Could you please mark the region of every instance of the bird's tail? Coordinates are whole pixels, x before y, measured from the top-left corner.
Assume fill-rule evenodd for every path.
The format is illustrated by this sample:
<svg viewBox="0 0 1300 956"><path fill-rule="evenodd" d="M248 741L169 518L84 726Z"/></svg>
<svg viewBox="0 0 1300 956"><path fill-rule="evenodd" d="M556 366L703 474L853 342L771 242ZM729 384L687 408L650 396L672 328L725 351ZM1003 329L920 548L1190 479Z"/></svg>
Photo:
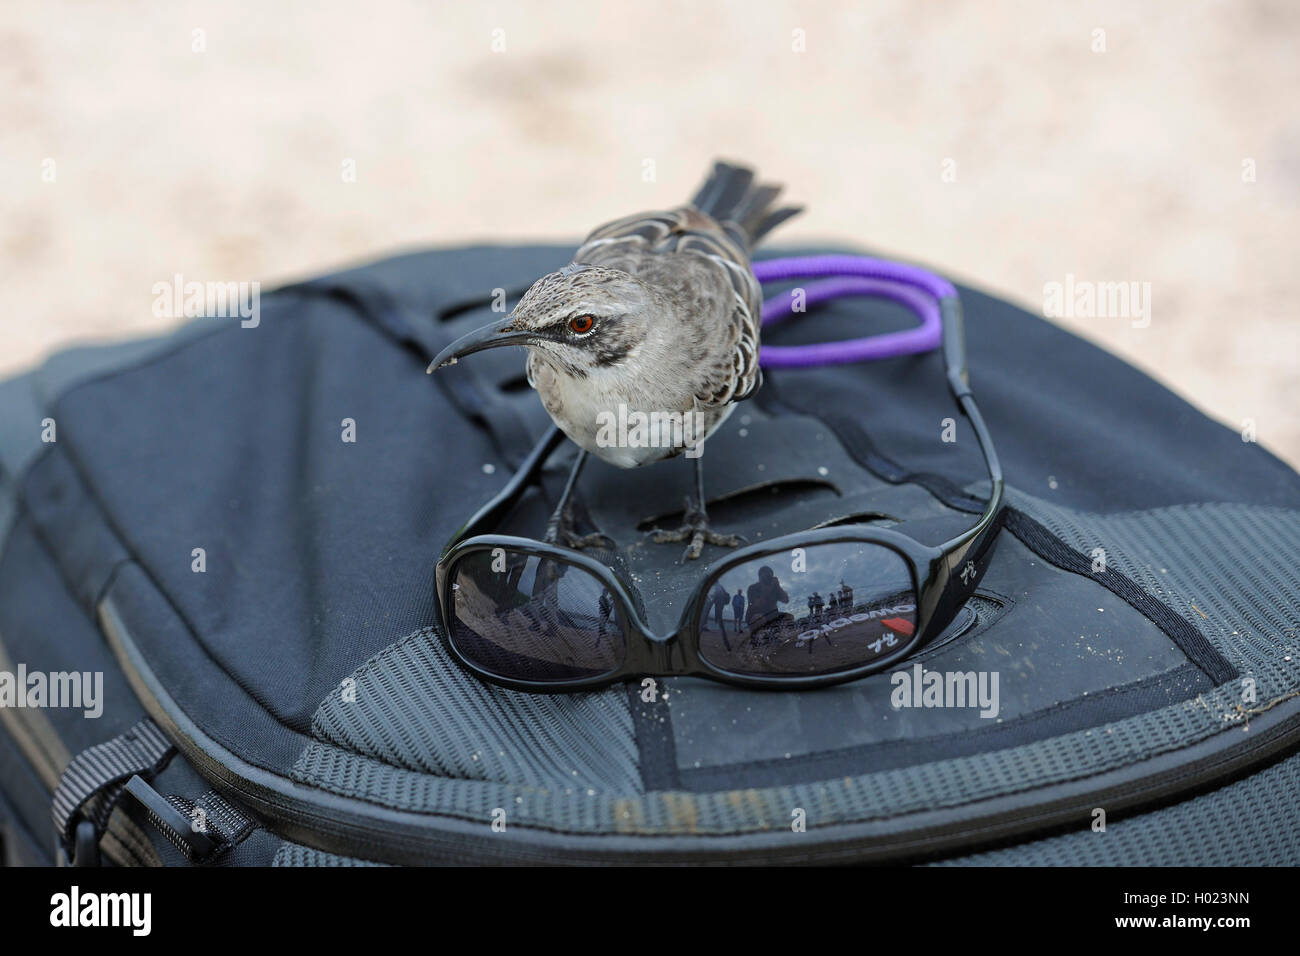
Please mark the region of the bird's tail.
<svg viewBox="0 0 1300 956"><path fill-rule="evenodd" d="M778 225L802 211L802 206L789 206L773 210L772 206L781 189L780 185L756 184L754 171L749 167L716 161L712 172L692 201L692 205L724 225L747 249L753 249L764 236Z"/></svg>

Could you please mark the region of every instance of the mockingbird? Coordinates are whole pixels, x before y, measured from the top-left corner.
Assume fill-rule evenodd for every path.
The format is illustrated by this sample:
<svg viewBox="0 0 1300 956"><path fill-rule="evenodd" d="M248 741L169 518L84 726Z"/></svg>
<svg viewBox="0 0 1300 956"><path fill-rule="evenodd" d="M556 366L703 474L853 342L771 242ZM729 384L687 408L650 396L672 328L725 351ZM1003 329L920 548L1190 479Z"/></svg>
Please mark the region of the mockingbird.
<svg viewBox="0 0 1300 956"><path fill-rule="evenodd" d="M749 252L771 229L800 211L799 207L772 208L781 187L757 184L752 169L719 162L690 204L669 211L641 213L607 223L590 233L567 267L537 279L508 317L465 335L442 351L429 366L430 372L479 350L515 344L527 348L527 378L555 422L581 449L546 534L575 548L609 540L602 534L577 535L571 501L576 482L589 453L621 468L637 467L686 452L695 462L695 498L687 498L684 522L677 531L655 531L655 542L687 542L685 557L697 559L706 543L734 548L743 539L710 530L706 510L699 444L762 384L758 362L761 289L750 268ZM611 426L629 422L663 425L627 436Z"/></svg>

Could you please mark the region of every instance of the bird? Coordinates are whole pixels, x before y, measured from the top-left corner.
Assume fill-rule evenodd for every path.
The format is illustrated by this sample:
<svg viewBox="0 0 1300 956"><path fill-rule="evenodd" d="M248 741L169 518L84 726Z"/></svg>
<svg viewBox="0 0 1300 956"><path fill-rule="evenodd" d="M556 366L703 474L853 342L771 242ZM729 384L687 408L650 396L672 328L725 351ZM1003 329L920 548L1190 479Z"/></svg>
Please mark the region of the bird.
<svg viewBox="0 0 1300 956"><path fill-rule="evenodd" d="M733 548L745 542L741 536L716 532L710 526L705 505L701 443L725 421L739 403L753 396L763 382L759 363L762 293L749 259L756 245L774 228L803 210L798 206L774 207L782 187L759 183L752 167L719 160L689 203L669 210L638 213L601 224L586 237L566 266L537 279L507 316L462 336L440 352L428 366L429 373L489 347L524 346L527 378L554 422L579 448L561 499L548 523L546 540L578 548L610 543L604 534L578 535L572 501L578 478L590 454L618 468L643 467L684 453L695 462L694 498L687 496L683 524L675 530L655 530L651 536L658 543L685 542L684 559L698 559L706 544ZM608 426L622 411L622 421L643 421L656 415L666 425L674 414L694 428L652 442L610 441Z"/></svg>

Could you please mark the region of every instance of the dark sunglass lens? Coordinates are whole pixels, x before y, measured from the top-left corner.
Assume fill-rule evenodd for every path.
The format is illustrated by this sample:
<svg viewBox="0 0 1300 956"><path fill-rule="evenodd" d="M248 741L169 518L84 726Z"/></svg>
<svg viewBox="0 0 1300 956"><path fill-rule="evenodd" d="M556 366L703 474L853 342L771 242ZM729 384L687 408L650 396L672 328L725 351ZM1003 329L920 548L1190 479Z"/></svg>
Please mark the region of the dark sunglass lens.
<svg viewBox="0 0 1300 956"><path fill-rule="evenodd" d="M452 571L450 638L458 652L483 670L511 680L554 682L600 677L618 670L624 659L624 638L619 614L613 596L599 579L581 567L564 562L499 548L473 552L458 560Z"/></svg>
<svg viewBox="0 0 1300 956"><path fill-rule="evenodd" d="M714 666L737 674L811 676L855 669L900 650L913 639L916 620L916 596L909 565L899 553L881 545L856 542L834 542L755 559L728 570L711 587L698 625L701 657Z"/></svg>

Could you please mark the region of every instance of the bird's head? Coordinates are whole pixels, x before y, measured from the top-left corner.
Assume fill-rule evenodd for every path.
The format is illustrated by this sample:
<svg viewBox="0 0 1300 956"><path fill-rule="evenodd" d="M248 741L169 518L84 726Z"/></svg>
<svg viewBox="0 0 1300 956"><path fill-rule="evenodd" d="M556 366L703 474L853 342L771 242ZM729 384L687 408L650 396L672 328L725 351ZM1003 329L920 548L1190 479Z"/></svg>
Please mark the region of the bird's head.
<svg viewBox="0 0 1300 956"><path fill-rule="evenodd" d="M427 369L431 372L477 351L508 345L524 346L543 354L562 370L580 378L621 363L645 340L656 307L655 296L650 286L628 272L610 268L574 264L540 278L530 288L513 311L503 319L470 332L442 350Z"/></svg>

